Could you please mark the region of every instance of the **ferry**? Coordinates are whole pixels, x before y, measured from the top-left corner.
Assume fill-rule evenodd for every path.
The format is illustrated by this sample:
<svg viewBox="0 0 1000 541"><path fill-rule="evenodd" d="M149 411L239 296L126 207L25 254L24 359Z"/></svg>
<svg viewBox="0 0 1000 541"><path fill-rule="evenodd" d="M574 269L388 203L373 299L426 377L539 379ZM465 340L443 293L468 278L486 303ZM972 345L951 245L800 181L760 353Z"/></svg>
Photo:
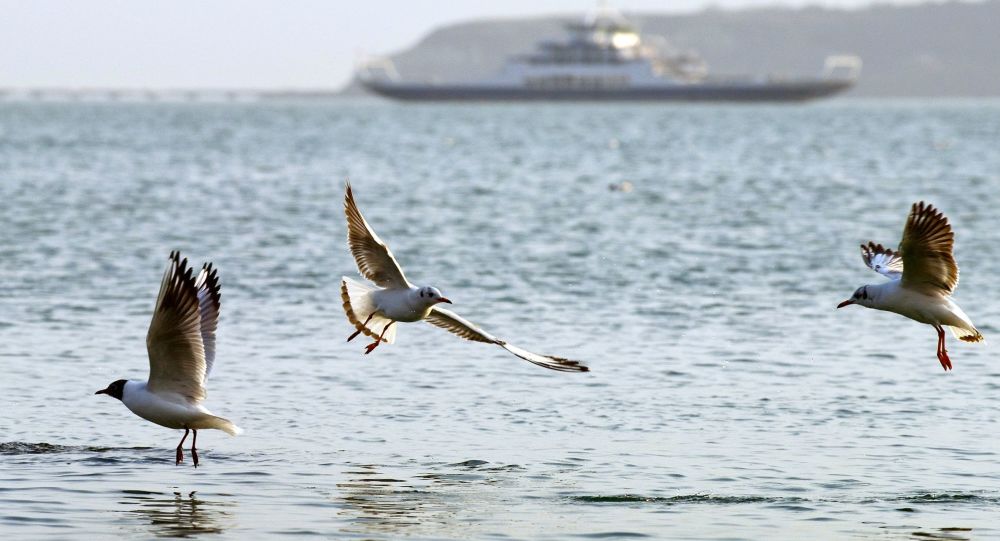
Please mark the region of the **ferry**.
<svg viewBox="0 0 1000 541"><path fill-rule="evenodd" d="M605 7L585 17L583 21L567 24L568 39L564 41L541 41L533 52L512 57L496 76L483 80L430 83L404 80L389 59L377 59L362 63L357 72L358 81L371 92L389 98L411 101L595 100L624 101L804 101L833 95L851 88L860 74L861 60L853 55L835 55L827 57L821 74L814 77L786 78L763 75L748 77L712 75L705 62L696 52L676 50L663 40L656 46L646 43L636 28L617 11Z"/></svg>

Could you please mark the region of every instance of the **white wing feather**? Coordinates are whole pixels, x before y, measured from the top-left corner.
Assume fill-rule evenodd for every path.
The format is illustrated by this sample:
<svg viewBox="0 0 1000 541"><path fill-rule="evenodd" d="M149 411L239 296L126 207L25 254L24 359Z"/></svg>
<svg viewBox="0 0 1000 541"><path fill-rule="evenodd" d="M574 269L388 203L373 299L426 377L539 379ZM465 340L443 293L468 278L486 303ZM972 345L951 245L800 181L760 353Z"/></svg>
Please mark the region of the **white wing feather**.
<svg viewBox="0 0 1000 541"><path fill-rule="evenodd" d="M215 359L216 339L216 333L221 305L221 297L220 286L217 269L214 269L212 263L206 263L197 277L195 284L199 304L200 328L205 354L206 365L205 378L206 382L211 372Z"/></svg>
<svg viewBox="0 0 1000 541"><path fill-rule="evenodd" d="M344 204L348 227L348 241L350 249L361 274L379 286L385 288L393 289L410 287L409 283L405 277L401 268L386 244L380 239L367 222L356 205L349 182L346 187L345 203Z"/></svg>
<svg viewBox="0 0 1000 541"><path fill-rule="evenodd" d="M873 270L893 280L900 280L903 274L903 260L901 254L897 251L893 251L873 242L869 242L868 245L861 245L861 250L863 259L867 266Z"/></svg>
<svg viewBox="0 0 1000 541"><path fill-rule="evenodd" d="M451 311L435 306L425 320L430 323L468 340L480 342L496 344L518 357L539 366L553 370L567 372L588 372L589 368L577 361L551 356L537 354L512 345L488 333Z"/></svg>
<svg viewBox="0 0 1000 541"><path fill-rule="evenodd" d="M164 275L153 316L147 335L147 347L150 364L150 373L147 386L151 392L171 392L180 394L195 402L203 401L207 394L204 384L209 368L202 329L202 312L199 300L199 290L186 259L180 260L178 252L172 252L169 265ZM214 344L214 331L210 337Z"/></svg>
<svg viewBox="0 0 1000 541"><path fill-rule="evenodd" d="M906 270L902 278L902 285L928 294L949 295L953 293L959 281L959 269L953 256L954 234L946 217L934 207L921 201L913 205L905 226L899 249L906 266Z"/></svg>

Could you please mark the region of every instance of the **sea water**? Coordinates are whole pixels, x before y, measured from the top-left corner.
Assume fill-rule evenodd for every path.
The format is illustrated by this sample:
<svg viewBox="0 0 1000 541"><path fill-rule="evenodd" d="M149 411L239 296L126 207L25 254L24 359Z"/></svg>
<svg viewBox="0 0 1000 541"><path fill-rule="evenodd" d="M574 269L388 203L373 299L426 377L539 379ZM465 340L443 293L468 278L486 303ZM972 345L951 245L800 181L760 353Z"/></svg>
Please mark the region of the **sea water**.
<svg viewBox="0 0 1000 541"><path fill-rule="evenodd" d="M806 105L719 106L650 104L402 105L369 99L321 102L216 104L4 103L0 109L0 535L8 539L195 537L238 540L280 536L374 539L598 539L1000 539L1000 372L993 344L1000 339L1000 213L1000 101L832 101ZM167 255L176 248L196 265L214 261L222 280L222 310L207 406L247 430L237 439L212 430L199 433L201 467L173 464L180 433L142 421L116 401L93 393L119 378L144 379L149 371L144 339ZM366 355L342 312L338 282L358 273L345 243L344 184L349 178L366 218L394 252L412 282L439 287L459 314L520 347L585 361L590 374L550 373L486 344L467 342L427 324L400 324L397 341ZM954 225L962 280L955 297L988 339L987 345L947 341L955 369L945 374L936 358L934 329L890 313L835 306L861 285L884 280L863 265L857 245L871 240L894 247L913 201L938 205Z"/></svg>

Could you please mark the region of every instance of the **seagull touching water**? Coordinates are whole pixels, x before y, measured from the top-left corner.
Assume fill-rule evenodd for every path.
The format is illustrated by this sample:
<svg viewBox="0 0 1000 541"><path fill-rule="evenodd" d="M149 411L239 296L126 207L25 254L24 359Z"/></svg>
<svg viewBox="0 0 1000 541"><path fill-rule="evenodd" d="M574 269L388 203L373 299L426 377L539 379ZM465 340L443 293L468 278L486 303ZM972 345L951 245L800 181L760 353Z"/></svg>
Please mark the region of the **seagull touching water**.
<svg viewBox="0 0 1000 541"><path fill-rule="evenodd" d="M394 343L396 322L414 322L424 320L468 340L498 345L518 357L545 368L566 372L587 372L589 368L576 361L563 358L536 354L510 344L486 332L454 313L440 307L441 303L452 304L436 287L417 287L409 282L390 250L371 228L356 206L349 182L346 187L345 210L348 226L348 244L362 275L375 283L378 287L360 283L344 276L341 285L341 296L348 319L357 330L348 338L348 342L363 333L375 340L366 347L366 354L371 353L381 342Z"/></svg>
<svg viewBox="0 0 1000 541"><path fill-rule="evenodd" d="M945 335L943 327L948 326L958 339L967 342L983 342L984 338L961 308L949 298L958 284L959 270L953 256L954 235L946 218L932 206L920 202L913 205L907 220L898 249L894 251L872 242L861 246L863 260L873 270L889 278L890 282L873 285L866 285L856 290L851 299L841 302L837 308L855 304L876 309L894 312L922 323L932 325L938 334L937 356L944 370L950 370L952 365L945 348Z"/></svg>
<svg viewBox="0 0 1000 541"><path fill-rule="evenodd" d="M217 325L220 307L220 286L217 272L210 263L204 265L197 277L193 277L186 259L180 260L178 252L171 252L169 265L164 275L146 340L150 367L149 381L118 380L94 394L106 394L122 401L127 408L140 417L163 427L186 430L176 449L176 465L183 461L182 446L189 432L193 432L191 451L194 467L200 463L196 449L197 429L218 429L235 436L243 431L230 421L212 414L201 404L206 397L205 384L214 362Z"/></svg>

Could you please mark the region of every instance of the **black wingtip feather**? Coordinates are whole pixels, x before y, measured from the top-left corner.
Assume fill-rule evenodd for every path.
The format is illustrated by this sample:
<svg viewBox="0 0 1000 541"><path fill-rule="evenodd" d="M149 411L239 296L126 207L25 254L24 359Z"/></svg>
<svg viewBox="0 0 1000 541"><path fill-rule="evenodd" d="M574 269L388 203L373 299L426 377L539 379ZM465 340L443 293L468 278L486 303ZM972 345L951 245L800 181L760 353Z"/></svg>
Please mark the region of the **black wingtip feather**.
<svg viewBox="0 0 1000 541"><path fill-rule="evenodd" d="M542 364L538 362L539 366L553 370L563 372L588 372L591 370L586 366L577 361L564 358L545 355L547 357L553 362Z"/></svg>

